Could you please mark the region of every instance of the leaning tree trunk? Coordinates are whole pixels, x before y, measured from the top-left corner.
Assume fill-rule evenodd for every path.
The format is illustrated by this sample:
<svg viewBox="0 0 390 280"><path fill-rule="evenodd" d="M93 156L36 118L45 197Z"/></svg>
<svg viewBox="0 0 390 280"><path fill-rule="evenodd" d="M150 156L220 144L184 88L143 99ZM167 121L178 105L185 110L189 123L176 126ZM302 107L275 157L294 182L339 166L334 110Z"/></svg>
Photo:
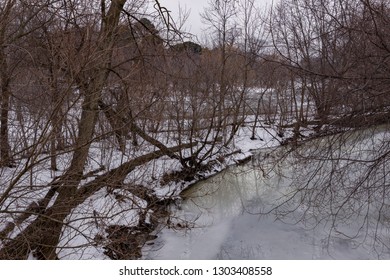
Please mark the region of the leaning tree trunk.
<svg viewBox="0 0 390 280"><path fill-rule="evenodd" d="M63 197L60 204L57 199L55 204L43 211L40 210L48 206L50 199L54 196L55 190L60 187L67 187L64 185L60 186L57 184L64 180L58 182L52 183L51 188L45 197L37 203L33 203L26 212L21 214L17 219L19 225L33 214L41 214L39 218L34 222L27 226L27 228L15 238L7 242L5 246L0 251L0 259L25 259L32 250L37 258L44 259L53 259L57 258L56 251L63 223L63 221L70 212L85 201L85 200L105 186L109 185L113 186L121 184L127 175L137 167L165 155L170 155L174 153L197 145L198 141L192 143L184 144L149 153L136 158L124 163L118 167L111 170L78 188L71 197ZM10 223L0 232L0 236L7 236L15 227L15 223Z"/></svg>
<svg viewBox="0 0 390 280"><path fill-rule="evenodd" d="M57 259L56 250L61 234L64 220L79 203L77 193L79 184L83 176L83 171L88 155L93 136L99 110L98 106L98 102L101 97L101 93L106 83L111 62L114 34L115 29L118 25L121 12L126 0L113 0L109 9L107 15L103 15L103 25L100 36L99 56L100 58L91 75L88 81L82 81L85 86L81 89L84 95L84 100L82 106L82 112L78 129L79 133L75 145L73 157L69 168L64 174L55 184L55 189L59 193L53 204L50 208L42 210L40 215L17 236L11 241L5 244L0 251L0 258L17 259L23 259L27 257L29 252L34 251L39 258L44 259Z"/></svg>

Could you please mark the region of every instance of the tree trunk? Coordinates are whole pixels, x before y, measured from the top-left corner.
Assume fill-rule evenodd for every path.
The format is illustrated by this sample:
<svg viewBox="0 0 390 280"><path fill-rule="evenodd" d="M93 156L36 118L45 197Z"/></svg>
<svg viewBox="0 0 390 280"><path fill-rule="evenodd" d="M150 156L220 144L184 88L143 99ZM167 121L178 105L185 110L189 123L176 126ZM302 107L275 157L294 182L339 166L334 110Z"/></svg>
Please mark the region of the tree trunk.
<svg viewBox="0 0 390 280"><path fill-rule="evenodd" d="M12 166L13 159L11 154L9 142L8 131L8 124L10 101L11 95L10 82L11 80L9 71L8 66L6 50L6 44L7 46L6 37L7 37L6 32L8 24L9 24L8 19L12 9L16 1L8 1L5 5L3 11L0 15L0 76L1 82L0 89L1 87L0 122L0 166Z"/></svg>
<svg viewBox="0 0 390 280"><path fill-rule="evenodd" d="M109 171L77 189L71 188L74 193L66 192L60 193L54 205L45 210L40 210L41 206L45 208L53 194L54 189L66 188L70 186L65 184L65 179L61 178L58 182L54 183L48 193L47 198L39 202L36 207L30 209L30 214L39 214L38 218L30 224L19 234L13 239L4 244L0 251L0 259L26 259L31 252L34 252L35 256L40 259L57 259L56 251L64 223L65 218L72 212L72 210L81 204L89 197L104 187L109 185L112 186L119 185L134 168L165 155L172 154L186 148L190 148L199 143L195 142L193 143L185 144L149 153L129 161L114 169ZM20 218L16 219L21 223L29 217L28 213L22 213ZM0 233L6 236L10 231L9 229ZM66 179L70 185L72 177Z"/></svg>
<svg viewBox="0 0 390 280"><path fill-rule="evenodd" d="M1 76L1 103L0 110L1 108L0 119L0 166L7 166L12 167L13 163L13 158L11 152L9 143L8 130L8 126L9 110L11 93L9 87L9 80L6 73L6 64L2 60L3 54L0 54L0 58Z"/></svg>
<svg viewBox="0 0 390 280"><path fill-rule="evenodd" d="M103 25L100 36L101 40L99 43L100 58L89 75L79 82L84 98L81 117L78 129L79 130L71 163L68 169L56 184L58 195L53 205L49 208L16 237L15 240L6 245L4 249L0 251L0 257L13 258L17 259L26 258L29 252L35 249L39 258L46 259L57 259L56 250L61 234L64 220L79 203L80 198L77 195L78 186L83 177L83 171L88 157L90 145L92 141L98 113L98 102L101 97L101 93L105 85L107 80L111 62L114 34L115 29L118 25L121 12L126 0L113 0L106 16L102 19Z"/></svg>

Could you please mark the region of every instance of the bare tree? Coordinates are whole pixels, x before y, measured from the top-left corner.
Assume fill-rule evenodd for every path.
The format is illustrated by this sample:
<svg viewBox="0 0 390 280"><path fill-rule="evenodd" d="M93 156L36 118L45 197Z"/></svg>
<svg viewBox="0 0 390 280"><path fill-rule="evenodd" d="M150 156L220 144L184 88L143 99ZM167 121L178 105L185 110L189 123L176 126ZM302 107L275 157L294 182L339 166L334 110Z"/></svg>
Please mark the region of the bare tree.
<svg viewBox="0 0 390 280"><path fill-rule="evenodd" d="M13 72L14 106L17 119L11 122L22 143L19 147L13 137L9 144L17 153L15 169L1 169L0 201L1 238L0 259L23 259L32 254L39 259L56 259L61 252L78 248L82 252L95 245L106 248L106 255L113 258L133 257L139 255L138 248L150 238L149 234L157 227L158 215L167 216L165 198L155 196L153 186L147 187L136 184L139 174L153 176L161 170L149 172L150 167L154 168L156 159L166 156L180 163L182 152L200 144L197 139L181 139L176 146L166 145L162 142L166 122L171 122L166 113L168 94L171 87L166 61L167 50L156 26L145 17L145 2L120 0L110 1L96 1L92 6L90 1L37 1L33 3L26 0L9 7L14 13L23 7L26 12L21 18L28 20L28 29L18 29L18 49L20 53L14 57L7 53L7 63L18 57L20 62L7 75ZM100 204L101 212L89 208L88 215L79 213L86 203L100 201L103 197L108 199ZM156 2L157 11L162 22L169 28L173 26L168 13ZM133 217L128 228L115 224L115 218L123 213ZM82 244L68 245L76 236L83 240ZM6 26L13 26L13 19L4 17ZM130 244L129 253L119 249ZM46 165L53 169L48 175ZM125 237L119 233L129 230ZM150 211L157 213L150 217ZM139 214L131 215L132 210Z"/></svg>
<svg viewBox="0 0 390 280"><path fill-rule="evenodd" d="M282 175L290 177L291 183L285 202L274 209L281 219L289 215L311 226L323 225L324 220L330 226L329 239L333 232L358 242L368 238L380 257L381 251L388 250L388 242L382 239L382 231L388 227L388 172L389 157L388 112L382 108L388 107L387 99L382 99L386 91L382 86L386 83L383 76L388 54L388 32L381 27L388 19L387 1L284 1L273 10L272 33L276 50L284 59L279 63L294 73L291 84L291 96L298 98L296 91L303 91L301 97L307 96L306 102L309 106L314 105L315 112L320 121L311 122L322 127L322 132L333 135L299 144L289 159L281 158L293 167L292 173Z"/></svg>
<svg viewBox="0 0 390 280"><path fill-rule="evenodd" d="M40 215L32 222L17 236L5 244L1 250L1 258L25 258L32 249L39 257L51 259L56 257L56 248L60 238L64 220L76 206L86 199L77 199L78 187L80 182L84 177L83 173L89 154L89 148L94 138L94 131L99 111L99 101L106 85L112 62L112 55L116 31L122 11L126 1L118 0L112 2L106 14L101 15L102 28L98 31L93 18L91 23L73 26L84 32L81 38L77 39L80 44L73 49L68 49L67 58L72 54L77 60L71 59L66 61L67 65L63 66L68 71L67 75L74 75L74 81L82 97L81 114L78 126L78 135L73 147L73 153L72 158L64 174L48 186L49 190L45 197L38 203L39 207L32 210L27 210L24 219L35 213ZM10 185L2 195L1 200L2 206L14 185ZM73 18L81 6L77 7L70 5L75 10L66 10ZM52 206L48 208L48 202L54 198ZM81 33L74 33L76 36Z"/></svg>

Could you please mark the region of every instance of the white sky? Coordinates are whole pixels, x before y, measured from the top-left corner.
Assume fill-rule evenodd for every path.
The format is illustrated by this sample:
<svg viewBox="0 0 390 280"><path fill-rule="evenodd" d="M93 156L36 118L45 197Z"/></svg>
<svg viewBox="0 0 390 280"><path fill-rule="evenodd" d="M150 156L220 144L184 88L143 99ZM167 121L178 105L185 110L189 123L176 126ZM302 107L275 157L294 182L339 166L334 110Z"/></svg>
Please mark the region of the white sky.
<svg viewBox="0 0 390 280"><path fill-rule="evenodd" d="M199 14L204 11L204 8L207 7L209 0L159 0L160 4L165 7L172 12L172 17L176 20L179 15L179 5L182 9L190 11L190 15L185 25L186 31L190 32L197 35L197 36L201 36L202 32L202 26L201 19ZM261 5L263 6L271 4L272 2L276 2L279 0L255 0L259 6Z"/></svg>

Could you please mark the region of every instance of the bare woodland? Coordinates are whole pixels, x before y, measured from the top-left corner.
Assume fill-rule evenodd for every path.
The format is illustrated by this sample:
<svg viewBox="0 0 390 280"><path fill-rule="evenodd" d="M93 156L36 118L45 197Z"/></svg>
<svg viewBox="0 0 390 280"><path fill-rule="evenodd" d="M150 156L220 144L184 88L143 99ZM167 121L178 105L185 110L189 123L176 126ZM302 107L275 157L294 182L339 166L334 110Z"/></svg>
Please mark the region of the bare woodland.
<svg viewBox="0 0 390 280"><path fill-rule="evenodd" d="M349 212L351 216L368 214L371 206L377 209L374 219L378 229L388 227L389 219L385 218L389 205L389 139L372 138L375 130L387 132L390 118L390 6L387 0L283 0L269 9L259 9L254 0L210 0L202 16L210 34L207 42L201 43L190 39L180 25L158 1L136 0L86 1L80 0L0 0L0 259L25 259L32 255L39 259L58 259L61 251L72 248L81 258L89 246L101 247L111 259L132 259L140 257L140 247L154 237L155 231L162 226L180 226L170 224L168 205L175 201L174 191L159 196L158 191L162 186L180 186L180 182L195 180L200 172L208 171L213 165L222 164L224 158L235 153L234 140L240 127L250 127L250 139L256 139L258 130L265 129L275 132L275 137L302 161L314 162L315 169L306 172L325 174L319 178L303 172L295 193L307 207L305 219L310 220L310 215L331 217L336 229L342 213ZM316 141L325 135L333 135L308 153L298 148L310 140ZM361 147L362 155L369 147L370 157L349 152L342 148L361 144L362 137L370 143ZM110 223L115 218L130 213L134 218L125 227ZM99 199L111 200L98 212L87 206ZM165 160L174 167L174 171L158 169L157 159ZM277 211L283 216L292 213L287 200ZM390 240L380 240L380 234L373 233L380 243L390 247ZM76 246L66 243L75 238L84 240ZM357 175L352 178L349 173L352 169ZM317 209L327 209L319 214Z"/></svg>

